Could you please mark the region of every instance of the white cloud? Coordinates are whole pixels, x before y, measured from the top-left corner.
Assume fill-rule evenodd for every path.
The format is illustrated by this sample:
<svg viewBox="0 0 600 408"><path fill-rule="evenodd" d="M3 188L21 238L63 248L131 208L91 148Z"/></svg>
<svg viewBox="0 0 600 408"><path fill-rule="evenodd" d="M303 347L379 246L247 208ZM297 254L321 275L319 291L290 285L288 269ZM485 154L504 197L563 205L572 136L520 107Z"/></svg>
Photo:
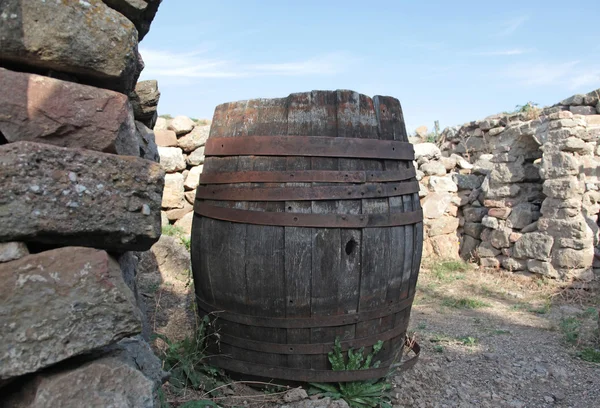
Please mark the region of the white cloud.
<svg viewBox="0 0 600 408"><path fill-rule="evenodd" d="M519 29L529 18L528 16L519 16L504 22L499 25L499 30L496 34L501 37L509 36Z"/></svg>
<svg viewBox="0 0 600 408"><path fill-rule="evenodd" d="M533 51L532 49L513 48L513 49L500 50L488 51L475 52L471 55L484 56L508 56L521 55L529 53Z"/></svg>
<svg viewBox="0 0 600 408"><path fill-rule="evenodd" d="M344 71L354 59L346 53L334 52L310 58L304 60L276 63L246 64L233 60L206 57L206 51L180 53L142 48L140 52L145 62L144 76L156 76L182 78L231 78L265 76L296 76L333 75Z"/></svg>

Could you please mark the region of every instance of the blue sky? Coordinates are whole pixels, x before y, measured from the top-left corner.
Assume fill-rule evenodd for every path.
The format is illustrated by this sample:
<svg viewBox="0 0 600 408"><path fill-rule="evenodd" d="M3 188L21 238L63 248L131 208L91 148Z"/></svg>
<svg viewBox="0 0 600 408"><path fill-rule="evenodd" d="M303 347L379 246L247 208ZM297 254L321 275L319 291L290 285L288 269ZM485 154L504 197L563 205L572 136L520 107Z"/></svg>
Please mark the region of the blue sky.
<svg viewBox="0 0 600 408"><path fill-rule="evenodd" d="M442 128L463 123L514 108L529 101L543 105L551 105L575 93L585 93L600 87L600 35L598 30L599 0L559 1L452 1L278 0L231 0L227 1L163 0L150 32L139 45L146 67L140 79L158 79L161 92L159 113L212 119L215 106L224 102L263 97L283 97L290 93L322 89L350 89L369 95L390 95L401 100L409 132L421 124L432 128L434 120L439 120Z"/></svg>

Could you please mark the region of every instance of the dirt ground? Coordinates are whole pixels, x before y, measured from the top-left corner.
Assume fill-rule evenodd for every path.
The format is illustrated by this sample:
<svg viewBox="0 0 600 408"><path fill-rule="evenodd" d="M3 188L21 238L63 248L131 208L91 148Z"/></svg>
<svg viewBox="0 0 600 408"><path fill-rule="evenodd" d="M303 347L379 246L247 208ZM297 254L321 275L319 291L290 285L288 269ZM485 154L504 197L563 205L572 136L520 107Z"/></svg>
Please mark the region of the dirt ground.
<svg viewBox="0 0 600 408"><path fill-rule="evenodd" d="M423 266L411 315L410 334L422 347L421 359L412 370L391 375L392 390L388 393L394 407L562 407L585 408L600 407L600 363L587 362L579 357L581 352L597 349L599 293L597 285L589 284L560 285L555 282L494 271L483 271L457 263L437 263ZM176 337L182 331L172 330L178 325L168 322L169 311L185 305L189 307L190 283L171 284L167 287L158 286L153 294L148 294L151 324ZM223 387L225 394L215 402L224 407L276 407L284 404L280 398L284 393L269 395L240 383ZM167 398L172 408L203 395L200 391L188 390L182 395L169 394L167 388Z"/></svg>

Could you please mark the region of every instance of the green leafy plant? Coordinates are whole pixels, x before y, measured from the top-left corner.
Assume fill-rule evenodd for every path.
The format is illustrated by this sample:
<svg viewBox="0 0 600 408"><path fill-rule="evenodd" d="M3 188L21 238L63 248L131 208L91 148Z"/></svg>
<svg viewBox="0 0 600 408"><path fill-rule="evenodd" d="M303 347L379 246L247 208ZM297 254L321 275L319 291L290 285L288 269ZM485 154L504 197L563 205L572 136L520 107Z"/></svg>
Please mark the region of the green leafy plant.
<svg viewBox="0 0 600 408"><path fill-rule="evenodd" d="M351 408L373 408L377 407L386 408L392 408L389 399L383 394L392 387L385 379L370 380L350 382L340 382L336 384L322 383L311 383L312 388L308 391L313 395L319 393L334 399L344 399ZM351 347L344 356L339 338L335 338L333 351L328 353L328 358L334 371L361 370L379 367L380 361L373 362L374 357L383 348L383 342L379 341L373 346L372 351L365 356L364 347L355 352Z"/></svg>
<svg viewBox="0 0 600 408"><path fill-rule="evenodd" d="M214 402L210 400L196 400L194 401L188 401L188 402L184 404L179 406L179 408L201 408L210 407L219 408L219 405L218 405Z"/></svg>
<svg viewBox="0 0 600 408"><path fill-rule="evenodd" d="M467 336L457 339L463 343L461 344L468 346L472 346L476 345L478 341L476 338L470 336Z"/></svg>
<svg viewBox="0 0 600 408"><path fill-rule="evenodd" d="M468 264L464 262L451 260L452 261L444 261L436 263L431 268L433 276L438 280L442 282L448 282L452 281L465 279L465 272L469 271L471 268Z"/></svg>
<svg viewBox="0 0 600 408"><path fill-rule="evenodd" d="M179 227L172 225L166 225L162 227L162 234L179 238L180 241L186 248L189 252L191 245L191 241L190 237L186 234L184 230Z"/></svg>
<svg viewBox="0 0 600 408"><path fill-rule="evenodd" d="M579 329L582 323L577 319L573 317L569 317L561 319L560 324L560 328L564 336L566 342L574 345L578 342L579 336Z"/></svg>
<svg viewBox="0 0 600 408"><path fill-rule="evenodd" d="M491 305L478 299L470 298L447 298L442 301L442 305L448 307L464 309L474 309L488 307Z"/></svg>
<svg viewBox="0 0 600 408"><path fill-rule="evenodd" d="M163 368L170 373L170 377L169 382L174 389L183 389L187 387L191 387L195 389L211 389L223 384L219 370L211 366L206 363L206 343L208 336L207 331L210 324L209 316L205 316L200 323L195 335L176 342L161 334L155 334L154 337L160 339L165 343L166 347L159 356L163 362Z"/></svg>
<svg viewBox="0 0 600 408"><path fill-rule="evenodd" d="M600 363L600 350L595 349L590 347L588 347L577 353L578 357L580 357L582 360L594 363Z"/></svg>

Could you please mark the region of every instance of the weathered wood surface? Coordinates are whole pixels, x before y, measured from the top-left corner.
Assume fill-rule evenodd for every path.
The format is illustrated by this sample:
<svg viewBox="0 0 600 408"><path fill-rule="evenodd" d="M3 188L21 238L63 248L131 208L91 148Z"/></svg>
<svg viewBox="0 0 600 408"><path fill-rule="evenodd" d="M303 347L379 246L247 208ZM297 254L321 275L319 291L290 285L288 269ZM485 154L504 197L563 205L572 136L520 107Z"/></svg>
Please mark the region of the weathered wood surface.
<svg viewBox="0 0 600 408"><path fill-rule="evenodd" d="M192 263L197 297L219 308L240 314L278 318L303 318L352 314L393 305L413 294L420 265L422 242L422 223L396 227L355 229L264 226L219 221L195 215L192 236ZM292 94L288 98L251 100L220 105L215 111L210 138L262 135L323 136L408 141L399 101L389 97L369 97L351 91L341 90ZM216 320L221 332L235 337L267 343L296 344L332 343L337 336L346 341L374 335L373 345L379 334L401 326L405 332L408 323L409 309L384 317L342 326L295 329L256 327ZM390 171L412 167L411 161L342 158L242 156L238 157L207 157L203 171L369 170ZM214 205L257 211L326 214L371 214L420 210L418 193L397 197L351 200L266 202L209 201ZM222 343L220 352L242 361L281 367L312 369L325 369L329 367L326 354L306 355L269 353L235 347ZM403 343L404 332L386 342L378 358L389 364ZM241 183L233 186L272 186L305 187L326 185L322 183Z"/></svg>

